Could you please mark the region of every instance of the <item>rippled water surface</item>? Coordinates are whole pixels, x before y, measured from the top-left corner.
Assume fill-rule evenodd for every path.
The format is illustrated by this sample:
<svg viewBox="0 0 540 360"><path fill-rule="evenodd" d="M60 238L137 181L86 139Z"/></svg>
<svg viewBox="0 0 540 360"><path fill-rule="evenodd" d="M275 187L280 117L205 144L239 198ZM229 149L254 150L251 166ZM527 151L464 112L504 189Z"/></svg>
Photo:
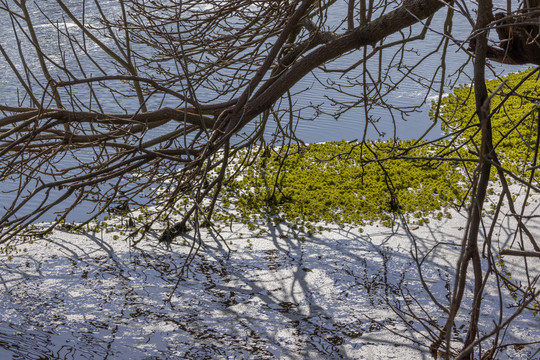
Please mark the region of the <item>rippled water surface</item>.
<svg viewBox="0 0 540 360"><path fill-rule="evenodd" d="M349 73L343 78L331 73L316 71L294 87L293 92L301 92L293 100L298 108L311 105L320 106L322 113L314 120L300 121L297 130L299 137L307 142L316 142L338 140L351 140L363 137L365 121L364 109L360 106L337 117L333 116L338 110L332 103L358 100L361 96L360 89L346 89L352 96L348 96L326 89L324 84L335 83L342 87L349 84L348 79L361 75L361 68ZM432 101L436 99L436 91L429 92L416 81L404 81L388 95L387 102L394 106L410 106L419 104L427 98L427 103L419 111L408 116L404 119L397 117L393 119L385 109L375 109L371 114L373 119L377 121L378 133L372 126L368 127L368 137L373 138L397 136L402 139L418 138L433 124L427 115ZM58 47L68 46L68 43L58 45L55 29L40 12L45 13L54 20L60 12L57 4L53 1L38 2L39 6L33 8L34 23L42 44L44 52L51 55L52 60L59 60ZM415 64L435 49L440 39L440 34L429 31L425 39L414 42L404 59L404 64L409 66ZM450 44L446 62L447 74L445 81L448 85L470 82L470 78L465 75L456 80L456 70L469 59L455 44ZM8 64L4 61L0 61L0 84L4 90L0 97L0 102L10 104L18 98L16 79L11 74ZM417 74L425 78L419 82L428 85L431 78L440 73L440 52L428 56L416 70ZM72 0L66 2L75 14L81 14L84 5L86 22L94 26L92 15L97 11L90 1L83 2ZM457 16L452 30L454 37L459 40L466 40L470 32L470 25L461 16ZM329 69L344 69L356 62L358 55L354 53L330 64ZM17 58L16 39L12 37L4 37L0 42L12 57ZM107 14L111 15L120 10L117 1L99 1ZM105 69L115 73L114 69L106 59L99 59L103 55L96 49L89 48L90 53L94 52L97 62ZM1 14L0 25L0 33L11 34L11 24L5 14ZM441 29L446 15L444 11L436 14L432 24L434 29ZM67 64L76 76L81 75L77 68L75 59L67 58ZM340 19L341 12L329 13L329 21L337 23ZM517 71L519 67L510 69L495 65L495 73L500 74L506 71ZM317 112L307 109L301 113L301 118L312 118ZM30 56L26 59L31 67L39 67L38 60ZM116 108L116 103L110 98L104 102L105 107ZM439 134L439 127L435 126L429 137L433 138ZM90 63L85 63L88 72L98 70ZM387 65L393 53L388 51L383 67ZM395 71L391 75L394 82L400 78L399 72ZM378 64L375 60L370 68L375 74ZM67 21L65 27L76 28L75 24ZM472 67L468 66L464 68L470 77ZM202 92L197 96L204 99L208 95ZM495 4L504 5L504 1L496 1ZM101 39L106 43L111 40ZM302 92L308 88L312 90ZM135 102L132 107L137 108ZM419 31L419 27L414 30Z"/></svg>

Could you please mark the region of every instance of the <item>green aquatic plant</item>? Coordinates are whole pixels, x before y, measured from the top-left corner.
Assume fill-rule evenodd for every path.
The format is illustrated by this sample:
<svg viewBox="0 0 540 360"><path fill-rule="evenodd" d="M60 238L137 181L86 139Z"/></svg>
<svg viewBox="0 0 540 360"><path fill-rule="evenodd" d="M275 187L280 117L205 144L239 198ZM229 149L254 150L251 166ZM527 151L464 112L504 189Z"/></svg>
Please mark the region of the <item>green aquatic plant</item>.
<svg viewBox="0 0 540 360"><path fill-rule="evenodd" d="M235 219L247 222L265 218L274 218L275 223L285 220L294 223L302 224L298 230L303 233L313 234L316 230L312 222L332 222L340 224L366 224L378 221L389 227L399 213L419 224L427 222L430 215L439 218L449 216L448 207L459 206L466 192L461 173L455 163L431 155L437 153L439 145L412 146L414 141L373 141L362 143L340 141L301 146L293 145L276 149L266 156L258 158L237 178L227 183L224 189L224 203L236 212Z"/></svg>
<svg viewBox="0 0 540 360"><path fill-rule="evenodd" d="M500 183L509 182L507 176L530 187L539 185L538 179L534 175L537 165L540 125L540 85L538 68L519 73L511 74L502 78L486 81L486 86L490 94L490 118L493 141L493 151L488 155L495 165L491 169L492 180L501 179ZM478 153L482 133L487 131L480 132L473 89L468 86L461 86L443 100L440 115L442 122L442 129L449 135L453 135L452 147L457 156L463 156L467 153ZM525 283L514 279L501 254L497 254L494 262L501 284L516 303L523 301L522 295L530 291ZM530 307L536 317L540 308L540 303L533 298ZM520 193L512 193L508 202L516 202ZM492 203L489 212L494 213L502 203L496 205ZM487 189L488 195L493 195L493 190ZM473 170L469 164L466 170ZM523 242L518 247L523 249ZM525 206L530 203L525 200Z"/></svg>
<svg viewBox="0 0 540 360"><path fill-rule="evenodd" d="M537 138L540 107L540 84L537 74L533 68L524 72L511 74L502 78L487 81L486 85L491 96L491 121L493 132L493 143L502 165L508 170L521 176L531 175L529 169L534 162L535 148ZM468 85L463 85L455 88L453 92L442 100L439 117L442 121L442 130L448 134L456 133L460 134L453 146L457 155L467 157L471 152L477 153L480 142L479 120L475 114L476 108L473 88ZM434 115L436 111L435 104L430 114ZM475 164L469 164L467 168L471 169Z"/></svg>
<svg viewBox="0 0 540 360"><path fill-rule="evenodd" d="M434 143L410 141L371 141L363 143L335 142L275 148L252 161L239 176L226 184L222 201L224 211L215 215L218 219L244 222L253 227L256 220L271 219L274 225L284 220L294 223L333 222L341 224L347 223L363 225L378 222L387 226L391 226L398 212L410 220L420 225L428 223L430 218L439 219L450 216L449 207L461 207L465 202L467 177L477 165L475 158L480 142L480 134L473 89L466 84L457 88L442 100L439 115L445 134L457 134L449 139ZM502 164L506 169L522 176L528 176L528 168L533 164L538 122L540 85L531 70L486 82L492 95L491 101L493 133L495 148Z"/></svg>

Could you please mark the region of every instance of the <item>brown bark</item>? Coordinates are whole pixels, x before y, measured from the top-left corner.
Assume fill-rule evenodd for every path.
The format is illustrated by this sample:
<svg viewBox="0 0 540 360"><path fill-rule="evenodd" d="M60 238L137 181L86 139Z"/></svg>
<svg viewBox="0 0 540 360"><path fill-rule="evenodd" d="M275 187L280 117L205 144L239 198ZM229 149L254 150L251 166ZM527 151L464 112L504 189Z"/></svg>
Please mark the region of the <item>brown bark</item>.
<svg viewBox="0 0 540 360"><path fill-rule="evenodd" d="M487 57L492 60L502 63L515 65L532 64L540 65L540 52L539 27L540 16L537 12L540 10L538 1L526 1L525 9L515 14L496 13L494 17L497 32L500 43L499 47L488 46Z"/></svg>
<svg viewBox="0 0 540 360"><path fill-rule="evenodd" d="M450 358L450 338L455 319L462 304L468 278L467 273L469 262L472 262L474 278L474 295L468 331L463 349L474 341L477 333L483 285L483 274L478 244L478 238L482 216L482 211L488 185L491 166L490 155L493 150L491 129L489 100L485 80L485 67L488 37L486 31L480 31L475 40L474 81L476 108L480 123L482 138L479 163L474 181L471 205L469 212L468 224L457 267L453 295L451 300L449 317L438 339L431 344L430 349L432 355L435 359L444 340L446 347L445 352L446 358ZM491 21L492 0L479 0L478 18L475 29L485 29ZM471 352L466 352L464 356L469 356Z"/></svg>
<svg viewBox="0 0 540 360"><path fill-rule="evenodd" d="M438 0L408 0L399 8L367 24L358 27L319 47L307 55L274 80L262 92L258 92L247 105L245 114L240 124L241 127L268 108L275 102L289 89L301 79L317 67L350 51L365 46L373 46L378 42L386 37L429 17L445 6L445 2Z"/></svg>

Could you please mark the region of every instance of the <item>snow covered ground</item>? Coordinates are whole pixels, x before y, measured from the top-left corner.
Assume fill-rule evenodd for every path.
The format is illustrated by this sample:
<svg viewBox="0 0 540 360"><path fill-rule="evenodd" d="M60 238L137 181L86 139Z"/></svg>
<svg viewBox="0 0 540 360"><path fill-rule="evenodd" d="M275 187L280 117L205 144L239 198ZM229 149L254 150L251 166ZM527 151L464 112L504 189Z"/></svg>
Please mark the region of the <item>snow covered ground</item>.
<svg viewBox="0 0 540 360"><path fill-rule="evenodd" d="M174 244L167 246L154 240L144 241L134 246L127 240L114 239L114 233L73 234L56 230L49 238L16 246L18 251L0 255L0 304L0 359L361 359L431 359L425 345L429 345L428 333L419 320L401 316L412 309L432 324L443 325L445 318L443 312L435 306L421 284L411 251L424 258L423 275L428 286L441 303L448 305L447 296L466 220L463 213L452 210L453 219L431 220L428 224L407 229L398 223L394 228L374 226L346 228L328 224L322 233L301 240L286 225L270 226L266 234L257 235L240 226L224 230L220 239L210 233L203 234L204 244L183 279L178 282L178 275L190 249L189 245ZM504 335L504 343L540 341L540 317L526 312ZM498 318L499 303L497 290L490 280L483 303L481 330L488 330ZM540 343L525 347L507 346L497 359L540 359ZM499 219L502 230L495 234L495 249L507 248L513 239L512 218ZM454 337L457 341L464 338L467 319L466 311L458 317ZM519 277L523 266L508 258L507 265L513 277ZM540 220L532 217L528 224L534 234L540 234ZM539 271L539 260L530 258L531 271ZM504 317L509 316L514 309L504 307ZM512 301L505 290L505 301Z"/></svg>

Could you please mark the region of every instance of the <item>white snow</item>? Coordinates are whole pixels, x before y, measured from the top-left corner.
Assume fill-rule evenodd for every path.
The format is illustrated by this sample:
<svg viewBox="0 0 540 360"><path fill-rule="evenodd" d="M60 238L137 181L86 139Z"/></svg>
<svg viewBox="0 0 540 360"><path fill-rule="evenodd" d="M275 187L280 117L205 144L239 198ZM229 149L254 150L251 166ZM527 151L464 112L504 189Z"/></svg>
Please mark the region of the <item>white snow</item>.
<svg viewBox="0 0 540 360"><path fill-rule="evenodd" d="M132 247L128 240L113 240L114 233L78 234L56 231L47 239L18 245L18 252L0 255L0 303L0 358L123 359L177 358L196 359L334 359L429 359L427 332L418 321L408 318L401 319L396 311L413 309L434 323L444 324L444 314L431 300L421 285L411 251L416 247L421 259L424 255L423 276L430 289L443 305L448 305L447 297L466 221L464 212L453 211L452 219L434 220L409 232L398 221L394 228L375 226L343 228L332 225L322 233L301 241L295 238L286 224L270 228L264 236L248 236L249 230L239 226L224 230L222 236L233 251L229 255L224 244L208 234L203 236L206 245L194 259L184 279L180 280L177 289L172 293L190 246L175 244L168 246L152 238ZM504 343L540 341L540 317L524 312L505 334ZM493 281L489 281L482 307L481 331L488 331L498 319L498 293ZM497 358L506 359L540 359L539 344L523 347L508 346ZM504 216L500 221L503 230L496 234L495 250L505 248L513 238L513 219ZM458 316L454 339L463 339L468 319L466 310ZM522 259L507 259L513 278L524 277ZM534 235L540 233L540 218L530 218L527 223ZM529 270L539 272L538 259L529 258ZM467 289L465 306L469 309L471 289ZM504 307L504 317L509 316L514 309ZM503 289L505 302L512 303L507 291Z"/></svg>

